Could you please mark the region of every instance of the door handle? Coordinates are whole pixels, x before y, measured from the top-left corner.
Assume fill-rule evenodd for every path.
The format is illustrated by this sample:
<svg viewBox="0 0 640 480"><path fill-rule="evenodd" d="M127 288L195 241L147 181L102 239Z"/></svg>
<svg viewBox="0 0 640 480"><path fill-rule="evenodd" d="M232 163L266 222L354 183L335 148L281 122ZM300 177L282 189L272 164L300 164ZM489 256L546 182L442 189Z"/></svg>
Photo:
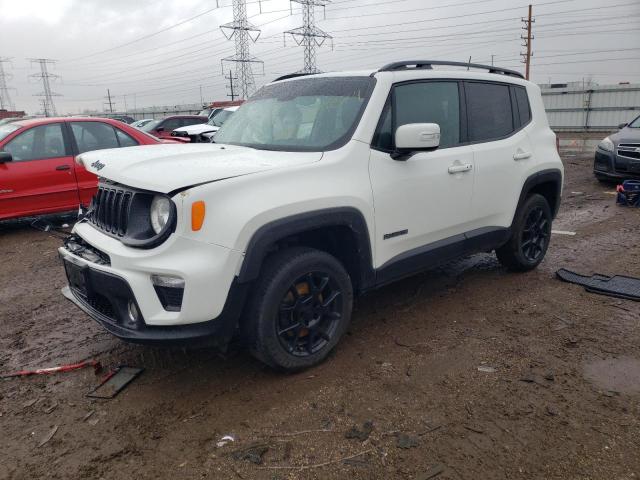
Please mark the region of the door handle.
<svg viewBox="0 0 640 480"><path fill-rule="evenodd" d="M448 168L448 172L451 174L468 172L468 171L472 170L472 164L462 164L460 165L453 165Z"/></svg>
<svg viewBox="0 0 640 480"><path fill-rule="evenodd" d="M532 153L531 152L527 152L521 151L519 152L518 152L513 155L513 159L516 161L523 160L530 158L532 155Z"/></svg>
<svg viewBox="0 0 640 480"><path fill-rule="evenodd" d="M60 165L55 168L56 171L61 171L70 170L71 168L71 166L69 165Z"/></svg>

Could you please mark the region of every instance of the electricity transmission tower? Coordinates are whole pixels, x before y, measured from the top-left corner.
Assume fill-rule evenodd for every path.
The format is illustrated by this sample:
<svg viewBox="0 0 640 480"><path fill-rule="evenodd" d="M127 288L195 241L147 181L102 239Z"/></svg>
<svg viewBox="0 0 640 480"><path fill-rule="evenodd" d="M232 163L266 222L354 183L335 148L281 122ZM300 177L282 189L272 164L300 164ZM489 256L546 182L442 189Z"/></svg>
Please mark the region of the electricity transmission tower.
<svg viewBox="0 0 640 480"><path fill-rule="evenodd" d="M315 26L315 7L320 6L324 7L332 1L330 0L291 0L289 1L301 4L303 12L303 26L295 29L284 32L285 35L290 34L298 45L304 47L304 67L300 72L307 73L318 73L321 71L317 68L316 59L316 48L322 46L328 39L332 39L332 36Z"/></svg>
<svg viewBox="0 0 640 480"><path fill-rule="evenodd" d="M48 72L47 65L51 64L55 64L55 60L43 58L33 58L28 60L30 60L32 64L35 63L39 64L40 68L40 73L30 75L31 78L41 79L43 86L43 92L35 95L38 96L43 97L43 108L45 116L56 116L57 114L55 106L53 102L53 97L62 95L52 92L50 84L50 79L56 79L60 76Z"/></svg>
<svg viewBox="0 0 640 480"><path fill-rule="evenodd" d="M0 109L11 110L15 110L15 106L13 104L9 95L9 88L6 81L12 78L10 74L5 73L3 64L9 62L11 58L0 57Z"/></svg>
<svg viewBox="0 0 640 480"><path fill-rule="evenodd" d="M235 39L235 54L229 57L223 58L221 62L223 76L225 71L224 62L231 62L235 63L235 75L238 80L238 96L242 99L248 98L256 89L252 64L262 64L264 74L264 65L262 61L250 54L249 47L251 42L255 43L260 35L260 29L248 22L247 17L246 0L233 0L233 21L220 27L227 40Z"/></svg>
<svg viewBox="0 0 640 480"><path fill-rule="evenodd" d="M525 77L528 81L530 77L530 62L533 55L532 50L532 40L535 38L532 34L532 24L535 23L535 19L532 18L532 6L531 3L528 7L528 19L522 18L521 20L524 24L522 28L527 32L526 36L521 35L521 39L525 42L521 45L526 48L525 52L520 54L523 58L521 62L525 64Z"/></svg>

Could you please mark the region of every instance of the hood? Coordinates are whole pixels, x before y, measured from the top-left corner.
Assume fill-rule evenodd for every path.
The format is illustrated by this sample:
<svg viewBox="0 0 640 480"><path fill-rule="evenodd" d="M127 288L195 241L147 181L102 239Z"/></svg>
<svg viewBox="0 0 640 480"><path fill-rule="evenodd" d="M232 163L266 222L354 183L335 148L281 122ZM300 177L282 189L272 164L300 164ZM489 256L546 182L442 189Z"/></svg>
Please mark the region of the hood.
<svg viewBox="0 0 640 480"><path fill-rule="evenodd" d="M75 160L89 171L101 177L132 187L164 193L199 184L276 169L316 162L322 158L322 152L288 152L260 150L238 146L207 143L203 144L163 144L101 150L83 153Z"/></svg>
<svg viewBox="0 0 640 480"><path fill-rule="evenodd" d="M213 132L217 131L220 127L210 125L205 123L203 124L199 124L182 127L173 131L178 132L184 132L190 135L196 135L201 134L207 132Z"/></svg>
<svg viewBox="0 0 640 480"><path fill-rule="evenodd" d="M640 143L640 128L625 127L617 132L609 136L616 145L620 143Z"/></svg>

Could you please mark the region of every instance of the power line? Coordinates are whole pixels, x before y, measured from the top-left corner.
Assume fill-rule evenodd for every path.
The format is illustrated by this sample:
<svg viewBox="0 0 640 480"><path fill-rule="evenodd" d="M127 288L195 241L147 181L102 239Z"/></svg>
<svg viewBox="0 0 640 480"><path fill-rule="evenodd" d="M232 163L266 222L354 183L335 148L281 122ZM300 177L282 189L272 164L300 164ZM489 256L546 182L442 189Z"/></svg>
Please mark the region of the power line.
<svg viewBox="0 0 640 480"><path fill-rule="evenodd" d="M318 73L321 71L317 68L316 57L316 47L322 46L328 39L332 39L331 35L318 28L315 24L315 7L319 6L324 7L328 4L330 4L330 0L289 0L292 2L301 4L303 11L303 26L290 30L284 32L285 36L288 34L292 36L297 44L304 47L304 66L301 72L306 73Z"/></svg>
<svg viewBox="0 0 640 480"><path fill-rule="evenodd" d="M521 18L524 25L522 28L527 32L526 36L521 35L521 37L524 41L523 47L525 47L526 51L520 55L523 57L522 61L525 65L525 77L528 81L530 77L530 65L532 53L532 41L534 37L532 35L532 24L536 21L532 17L532 6L533 5L529 4L528 9L528 15L527 19Z"/></svg>
<svg viewBox="0 0 640 480"><path fill-rule="evenodd" d="M50 79L56 80L59 76L48 72L48 65L53 65L57 62L51 59L41 58L31 58L30 60L32 65L35 63L39 64L40 68L40 73L30 75L29 77L41 79L43 86L43 92L35 95L38 96L43 97L42 102L45 117L58 115L53 101L53 96L60 96L62 95L52 92L50 85Z"/></svg>
<svg viewBox="0 0 640 480"><path fill-rule="evenodd" d="M239 85L240 97L244 99L248 98L255 90L255 83L252 63L263 64L263 62L256 57L251 55L249 49L250 42L256 42L260 35L260 29L247 21L246 0L233 0L233 21L220 27L223 33L228 40L234 39L235 43L235 54L231 56L223 58L221 62L224 73L224 62L228 62L235 63L236 76L239 78Z"/></svg>
<svg viewBox="0 0 640 480"><path fill-rule="evenodd" d="M4 63L9 63L11 59L7 57L0 57L0 109L11 110L15 110L15 106L12 101L9 95L9 88L6 81L12 78L9 74L4 72Z"/></svg>

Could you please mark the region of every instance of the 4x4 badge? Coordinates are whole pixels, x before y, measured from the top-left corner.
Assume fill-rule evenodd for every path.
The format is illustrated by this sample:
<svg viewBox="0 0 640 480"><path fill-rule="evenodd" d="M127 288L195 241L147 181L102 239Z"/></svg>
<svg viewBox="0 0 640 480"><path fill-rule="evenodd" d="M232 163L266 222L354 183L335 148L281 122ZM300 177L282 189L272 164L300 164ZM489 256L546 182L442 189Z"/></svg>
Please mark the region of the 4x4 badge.
<svg viewBox="0 0 640 480"><path fill-rule="evenodd" d="M98 160L94 162L90 165L93 167L97 170L99 171L106 166Z"/></svg>

